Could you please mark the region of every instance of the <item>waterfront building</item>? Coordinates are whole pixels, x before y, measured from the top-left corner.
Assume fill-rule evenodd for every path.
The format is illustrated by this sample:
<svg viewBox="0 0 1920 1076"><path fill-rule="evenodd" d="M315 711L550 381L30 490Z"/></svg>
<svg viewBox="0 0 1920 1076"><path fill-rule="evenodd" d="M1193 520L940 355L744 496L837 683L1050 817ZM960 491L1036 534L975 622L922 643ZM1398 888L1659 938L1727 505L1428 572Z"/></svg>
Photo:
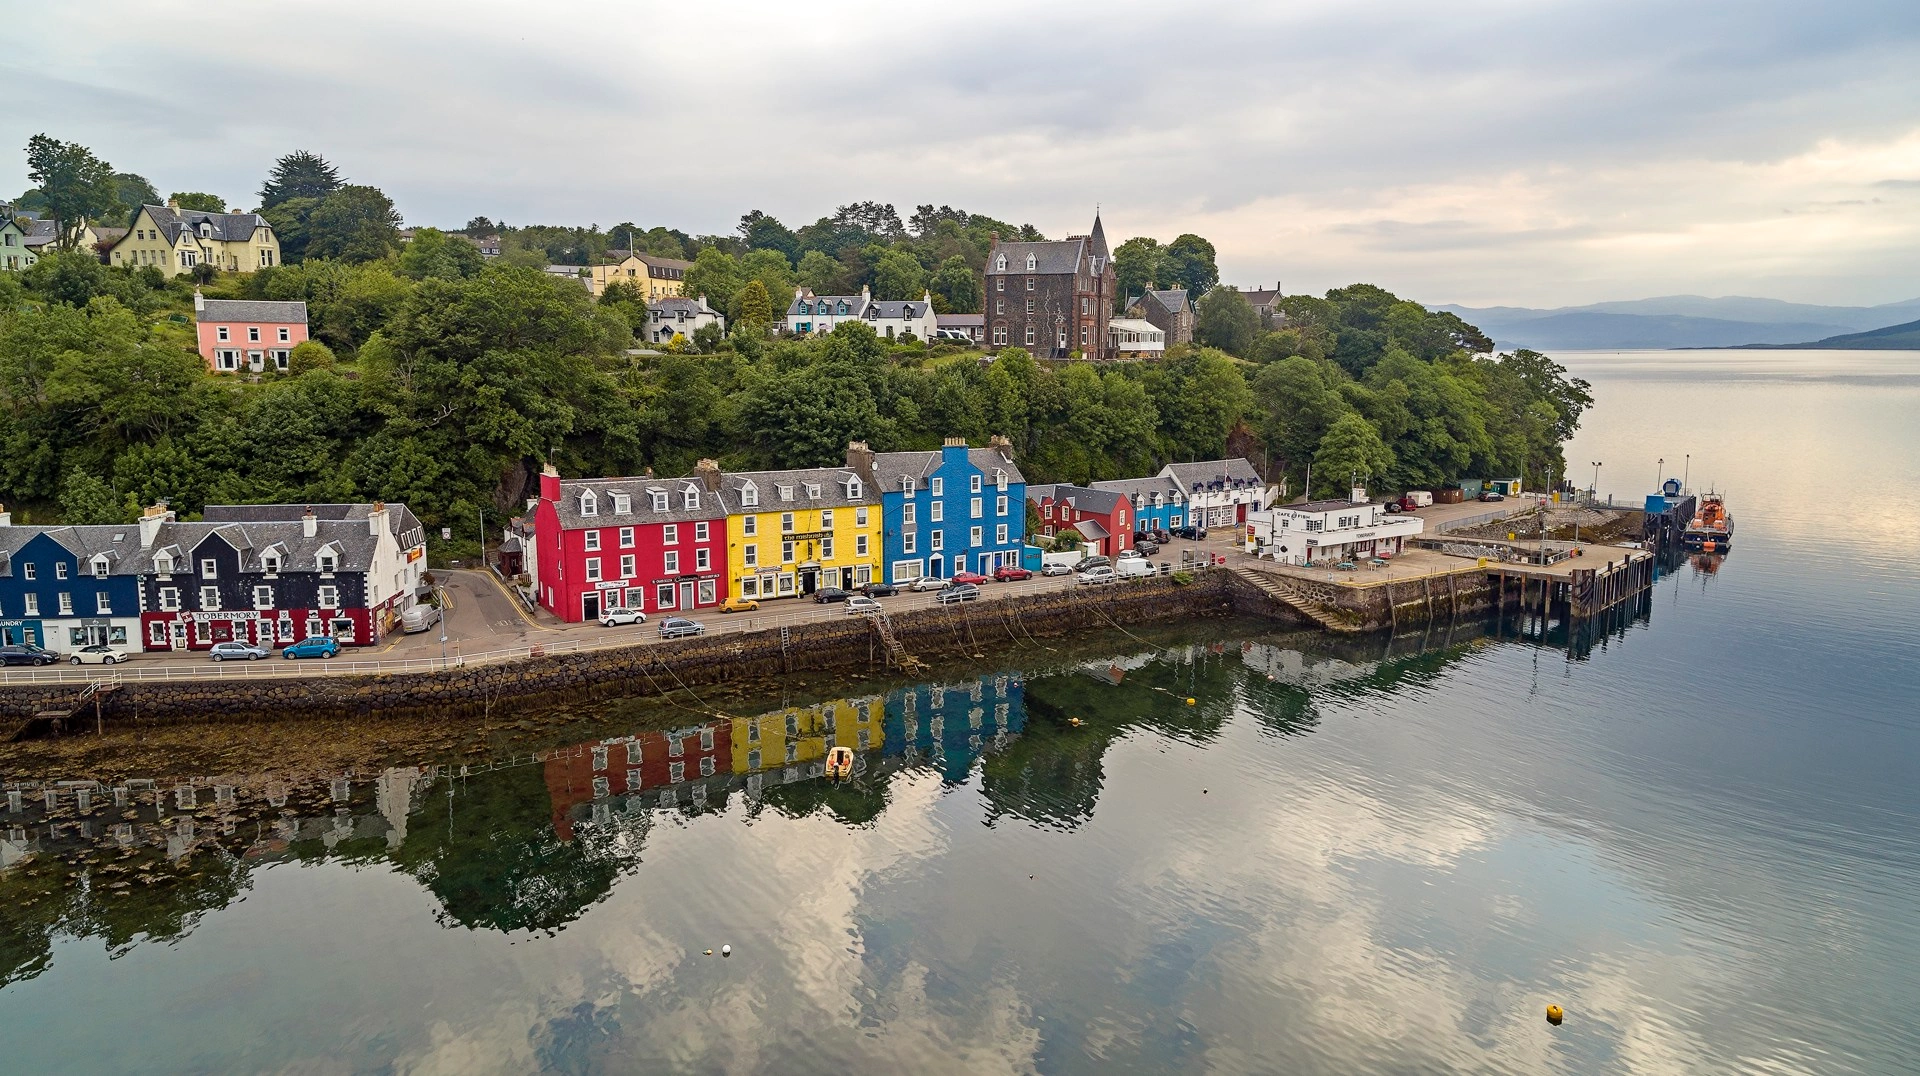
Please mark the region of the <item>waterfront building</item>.
<svg viewBox="0 0 1920 1076"><path fill-rule="evenodd" d="M1410 513L1388 514L1382 504L1367 501L1364 490L1356 488L1351 499L1311 502L1252 511L1245 517L1244 552L1290 564L1356 562L1369 557L1389 557L1403 552L1406 540L1424 532L1424 520Z"/></svg>
<svg viewBox="0 0 1920 1076"><path fill-rule="evenodd" d="M140 594L137 577L127 573L127 563L138 554L138 532L130 525L39 527L12 527L9 513L0 512L0 642L37 644L56 650L102 643L124 647L138 639L140 628Z"/></svg>
<svg viewBox="0 0 1920 1076"><path fill-rule="evenodd" d="M1044 242L1002 242L996 234L989 252L985 276L986 319L993 347L1021 346L1037 358L1065 359L1076 351L1089 360L1114 358L1108 327L1115 300L1117 279L1098 213L1089 235Z"/></svg>
<svg viewBox="0 0 1920 1076"><path fill-rule="evenodd" d="M869 287L863 286L859 295L817 296L808 288L798 288L786 314L785 326L788 332L805 335L829 333L842 324L857 321L868 325L880 337L891 340L909 334L922 341L934 339L940 323L933 311L930 293L924 293L920 301L873 300Z"/></svg>
<svg viewBox="0 0 1920 1076"><path fill-rule="evenodd" d="M701 460L695 472L717 492L727 518L727 574L733 596L756 600L812 594L827 586L849 590L882 578L882 502L871 482L851 467L721 473L713 460Z"/></svg>
<svg viewBox="0 0 1920 1076"><path fill-rule="evenodd" d="M1080 534L1085 541L1085 550L1090 555L1116 556L1122 551L1133 548L1133 536L1136 525L1132 504L1121 492L1061 483L1027 487L1027 498L1035 507L1042 521L1042 533L1049 536L1070 528Z"/></svg>
<svg viewBox="0 0 1920 1076"><path fill-rule="evenodd" d="M1012 460L1010 442L997 436L988 448L970 448L964 438L948 438L941 450L875 453L863 442L852 442L848 449L848 467L881 492L886 583L904 584L926 576L945 578L967 570L989 575L997 566L1020 565L1025 534L1025 479Z"/></svg>
<svg viewBox="0 0 1920 1076"><path fill-rule="evenodd" d="M292 349L309 338L308 313L305 302L207 299L196 288L194 302L198 349L210 372L260 371L269 368L287 371Z"/></svg>
<svg viewBox="0 0 1920 1076"><path fill-rule="evenodd" d="M1186 525L1186 497L1179 485L1169 476L1164 473L1150 477L1096 481L1091 484L1092 489L1117 493L1127 498L1133 509L1135 531L1147 528L1170 531Z"/></svg>
<svg viewBox="0 0 1920 1076"><path fill-rule="evenodd" d="M1248 461L1242 458L1167 464L1159 474L1172 481L1188 505L1187 515L1193 524L1206 527L1224 526L1246 521L1248 512L1264 508L1271 498L1268 488Z"/></svg>
<svg viewBox="0 0 1920 1076"><path fill-rule="evenodd" d="M534 510L537 603L567 623L596 620L607 610L625 608L656 614L692 614L718 605L726 596L726 513L715 487L697 477L662 479L651 476L563 480L550 464L541 474L539 501Z"/></svg>

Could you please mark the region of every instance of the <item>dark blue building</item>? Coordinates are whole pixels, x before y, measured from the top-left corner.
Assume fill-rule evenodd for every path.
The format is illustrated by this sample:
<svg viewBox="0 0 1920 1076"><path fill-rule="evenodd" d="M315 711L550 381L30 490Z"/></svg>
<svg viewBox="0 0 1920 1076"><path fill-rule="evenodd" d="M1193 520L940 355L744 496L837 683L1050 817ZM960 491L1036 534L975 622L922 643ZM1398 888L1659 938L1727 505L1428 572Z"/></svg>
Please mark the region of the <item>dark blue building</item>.
<svg viewBox="0 0 1920 1076"><path fill-rule="evenodd" d="M0 640L9 643L29 642L62 651L98 643L126 646L139 643L140 595L138 577L124 573L124 565L140 551L140 529L134 524L40 528L14 527L6 520L0 522Z"/></svg>

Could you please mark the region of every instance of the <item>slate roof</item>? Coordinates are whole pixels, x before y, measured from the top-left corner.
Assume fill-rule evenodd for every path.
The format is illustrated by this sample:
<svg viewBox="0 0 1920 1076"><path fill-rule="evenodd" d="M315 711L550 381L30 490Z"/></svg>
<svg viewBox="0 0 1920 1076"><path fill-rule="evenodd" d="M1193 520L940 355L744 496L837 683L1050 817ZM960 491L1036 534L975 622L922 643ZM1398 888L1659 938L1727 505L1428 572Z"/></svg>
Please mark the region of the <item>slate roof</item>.
<svg viewBox="0 0 1920 1076"><path fill-rule="evenodd" d="M879 492L861 480L860 497L848 497L848 479L859 480L857 472L844 467L752 472L727 472L721 479L721 495L729 514L752 512L777 512L845 507L877 506L880 502ZM741 499L741 490L750 481L757 489L758 501L757 505L745 505ZM810 484L819 486L819 496L809 496L806 488ZM780 488L790 487L791 499L781 499Z"/></svg>
<svg viewBox="0 0 1920 1076"><path fill-rule="evenodd" d="M1044 499L1051 499L1057 504L1072 498L1075 510L1104 515L1111 514L1118 505L1127 498L1118 492L1063 483L1027 488L1027 499L1036 503Z"/></svg>
<svg viewBox="0 0 1920 1076"><path fill-rule="evenodd" d="M930 303L923 301L897 301L875 300L870 302L864 315L871 319L897 320L922 318L929 312Z"/></svg>
<svg viewBox="0 0 1920 1076"><path fill-rule="evenodd" d="M48 218L38 218L31 221L30 227L26 230L23 245L29 248L43 247L55 241L58 237L57 222Z"/></svg>
<svg viewBox="0 0 1920 1076"><path fill-rule="evenodd" d="M250 239L257 228L270 226L264 217L256 213L217 213L189 210L177 210L164 206L144 205L144 209L150 218L162 231L169 242L176 242L183 229L190 229L197 238L201 223L211 226L211 239L219 241L245 241Z"/></svg>
<svg viewBox="0 0 1920 1076"><path fill-rule="evenodd" d="M349 521L364 522L373 511L372 503L361 502L336 504L244 505L208 505L202 510L203 519L214 522L299 522L307 511L311 510L319 521ZM389 529L404 550L424 542L424 525L404 503L387 503Z"/></svg>
<svg viewBox="0 0 1920 1076"><path fill-rule="evenodd" d="M1088 252L1089 241L1083 236L1065 240L1038 242L1002 242L994 248L987 266L986 275L1023 275L1030 272L1036 274L1072 274L1078 271L1082 259ZM1007 268L1002 271L993 269L1000 254L1007 256ZM1029 252L1035 256L1036 264L1033 270L1026 269L1026 259Z"/></svg>
<svg viewBox="0 0 1920 1076"><path fill-rule="evenodd" d="M1277 288L1272 290L1260 289L1243 290L1240 294L1256 307L1269 307L1283 295Z"/></svg>
<svg viewBox="0 0 1920 1076"><path fill-rule="evenodd" d="M876 480L883 492L899 492L901 477L914 477L916 489L927 488L928 480L941 465L942 453L937 450L875 453L873 464ZM1007 471L1009 484L1025 484L1026 480L1014 463L992 448L968 448L968 461L988 477L998 468Z"/></svg>
<svg viewBox="0 0 1920 1076"><path fill-rule="evenodd" d="M1097 541L1109 537L1110 533L1104 524L1097 519L1089 518L1073 522L1069 525L1084 538Z"/></svg>
<svg viewBox="0 0 1920 1076"><path fill-rule="evenodd" d="M1188 295L1185 289L1160 289L1146 291L1138 300L1143 305L1151 303L1167 313L1172 315L1189 309Z"/></svg>
<svg viewBox="0 0 1920 1076"><path fill-rule="evenodd" d="M556 508L562 527L566 530L724 519L726 512L723 502L696 477L666 478L640 476L615 478L563 480ZM597 508L595 515L585 516L580 513L580 493L591 489L596 494ZM655 489L669 494L667 510L654 510L652 493ZM697 508L685 509L683 493L690 486L700 494ZM628 512L615 513L614 494L626 494L630 499Z"/></svg>
<svg viewBox="0 0 1920 1076"><path fill-rule="evenodd" d="M204 299L202 308L196 312L196 321L202 323L252 322L282 324L308 324L307 305L302 301L280 301Z"/></svg>
<svg viewBox="0 0 1920 1076"><path fill-rule="evenodd" d="M935 314L936 326L940 328L971 328L984 326L984 314Z"/></svg>
<svg viewBox="0 0 1920 1076"><path fill-rule="evenodd" d="M1140 494L1142 505L1151 505L1154 492L1161 494L1161 504L1171 504L1176 497L1185 498L1180 489L1169 476L1155 475L1150 477L1097 481L1092 483L1093 489L1113 492L1131 499L1133 495Z"/></svg>
<svg viewBox="0 0 1920 1076"><path fill-rule="evenodd" d="M866 306L871 301L868 295L847 295L843 296L802 294L797 296L791 301L787 312L788 316L819 316L817 313L802 310L800 305L804 302L814 305L824 302L833 303L835 312L841 303L846 303L847 311L832 315L846 317L863 316Z"/></svg>
<svg viewBox="0 0 1920 1076"><path fill-rule="evenodd" d="M675 313L685 312L690 316L720 316L718 311L713 309L700 298L667 297L648 302L649 309Z"/></svg>
<svg viewBox="0 0 1920 1076"><path fill-rule="evenodd" d="M1171 476L1182 489L1190 492L1199 487L1217 482L1225 482L1230 485L1221 488L1231 488L1230 484L1235 480L1257 486L1263 485L1258 475L1244 458L1168 464L1161 473Z"/></svg>
<svg viewBox="0 0 1920 1076"><path fill-rule="evenodd" d="M663 257L642 252L632 255L647 265L651 271L649 275L658 276L665 275L680 276L695 263L689 261ZM660 270L668 271L664 275Z"/></svg>
<svg viewBox="0 0 1920 1076"><path fill-rule="evenodd" d="M143 574L154 573L154 559L164 551L175 559L174 572L188 572L195 550L215 534L238 551L242 571L261 571L261 556L271 550L282 553L281 571L317 571L319 554L330 546L339 556L338 572L365 572L370 567L378 542L363 522L339 520L319 521L314 537L306 536L301 522L171 522L160 524L153 544L129 557L127 571ZM137 525L128 526L137 533Z"/></svg>

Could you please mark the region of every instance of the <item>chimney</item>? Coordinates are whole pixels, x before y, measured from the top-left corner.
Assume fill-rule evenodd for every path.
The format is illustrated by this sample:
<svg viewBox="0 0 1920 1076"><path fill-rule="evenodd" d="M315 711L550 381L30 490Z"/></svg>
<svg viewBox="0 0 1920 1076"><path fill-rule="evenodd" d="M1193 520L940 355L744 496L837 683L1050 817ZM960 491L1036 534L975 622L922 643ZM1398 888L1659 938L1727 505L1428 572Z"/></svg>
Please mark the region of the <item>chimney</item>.
<svg viewBox="0 0 1920 1076"><path fill-rule="evenodd" d="M205 300L200 289L196 287L194 293L194 307L196 314L204 312L205 306Z"/></svg>
<svg viewBox="0 0 1920 1076"><path fill-rule="evenodd" d="M694 476L699 479L707 491L711 493L717 493L721 486L722 472L716 460L709 458L699 459L693 469Z"/></svg>
<svg viewBox="0 0 1920 1076"><path fill-rule="evenodd" d="M167 200L166 207L170 210L178 212L180 208L177 199L171 197Z"/></svg>
<svg viewBox="0 0 1920 1076"><path fill-rule="evenodd" d="M388 526L388 510L383 501L374 501L368 514L369 531L372 536L379 537Z"/></svg>
<svg viewBox="0 0 1920 1076"><path fill-rule="evenodd" d="M543 466L540 478L539 489L539 496L541 500L556 502L560 499L561 491L561 480L557 468L550 462Z"/></svg>
<svg viewBox="0 0 1920 1076"><path fill-rule="evenodd" d="M301 519L303 536L311 539L317 535L317 526L318 520L311 506L307 506Z"/></svg>
<svg viewBox="0 0 1920 1076"><path fill-rule="evenodd" d="M967 447L967 440L963 437L957 437L949 436L944 439L943 446L947 448L952 448L956 447L963 448Z"/></svg>
<svg viewBox="0 0 1920 1076"><path fill-rule="evenodd" d="M863 284L861 290L861 295L863 299L870 299L870 289L868 285Z"/></svg>
<svg viewBox="0 0 1920 1076"><path fill-rule="evenodd" d="M165 499L143 510L139 523L139 529L142 547L150 547L156 539L160 528L164 524L174 521L175 516Z"/></svg>
<svg viewBox="0 0 1920 1076"><path fill-rule="evenodd" d="M865 440L855 440L848 443L846 455L846 467L862 477L869 487L877 487L874 470L875 454Z"/></svg>

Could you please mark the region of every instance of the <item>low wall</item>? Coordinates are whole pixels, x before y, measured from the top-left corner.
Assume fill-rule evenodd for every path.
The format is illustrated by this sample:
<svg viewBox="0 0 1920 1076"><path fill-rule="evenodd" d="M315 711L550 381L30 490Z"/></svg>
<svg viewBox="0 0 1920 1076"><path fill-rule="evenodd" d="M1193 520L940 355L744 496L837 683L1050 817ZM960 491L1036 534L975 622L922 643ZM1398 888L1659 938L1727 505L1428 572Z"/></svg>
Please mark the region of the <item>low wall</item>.
<svg viewBox="0 0 1920 1076"><path fill-rule="evenodd" d="M1330 629L1354 632L1389 631L1491 610L1495 592L1485 570L1476 567L1443 574L1356 585L1333 583L1290 575L1284 577L1287 588L1322 616L1314 617L1236 577L1231 599L1238 613L1314 626L1316 621Z"/></svg>
<svg viewBox="0 0 1920 1076"><path fill-rule="evenodd" d="M678 689L746 680L770 681L793 671L844 670L862 675L885 672L884 649L866 618L849 617L842 621L810 622L796 626L417 673L318 677L311 680L213 679L202 681L129 681L102 698L102 714L109 725L293 718L366 718L465 715L489 712L493 706L667 694ZM1183 585L1165 577L1110 586L1066 588L907 611L889 618L895 635L906 651L921 660L960 659L1027 640L1140 623L1229 614L1234 601L1224 572L1207 572ZM42 711L69 707L80 694L77 684L0 687L0 720L20 721Z"/></svg>

